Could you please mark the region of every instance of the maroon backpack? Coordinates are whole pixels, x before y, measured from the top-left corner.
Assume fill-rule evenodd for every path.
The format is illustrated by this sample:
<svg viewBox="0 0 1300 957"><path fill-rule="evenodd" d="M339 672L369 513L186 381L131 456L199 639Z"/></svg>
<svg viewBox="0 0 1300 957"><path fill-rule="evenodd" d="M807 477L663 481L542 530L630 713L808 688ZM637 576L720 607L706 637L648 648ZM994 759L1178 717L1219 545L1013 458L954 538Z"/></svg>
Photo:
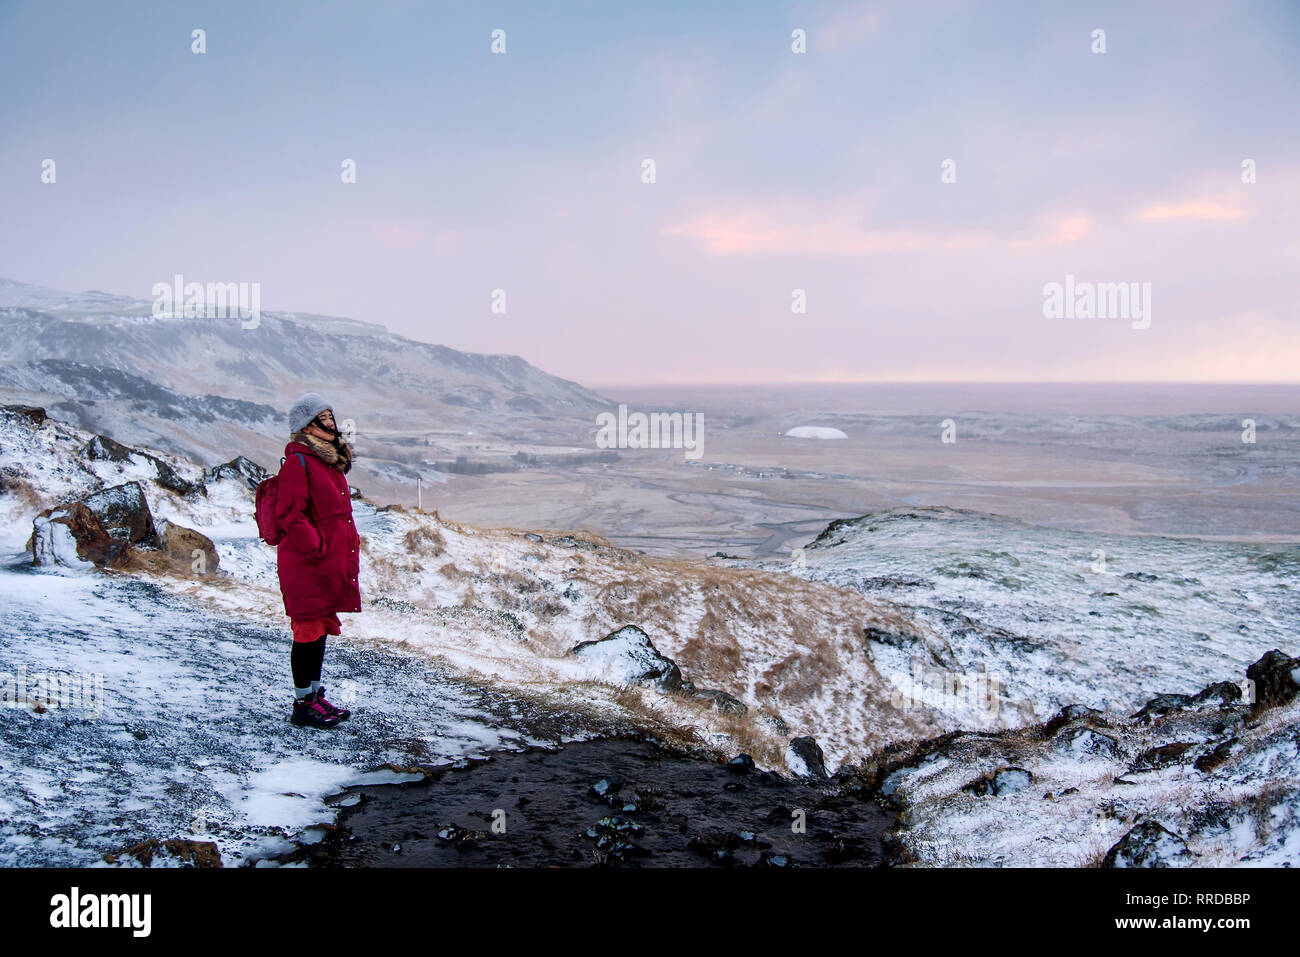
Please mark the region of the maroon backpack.
<svg viewBox="0 0 1300 957"><path fill-rule="evenodd" d="M255 517L260 536L268 545L277 546L284 537L285 532L278 523L278 473L263 480L255 486ZM294 453L301 460L305 473L308 469L301 453ZM285 460L281 459L281 469Z"/></svg>

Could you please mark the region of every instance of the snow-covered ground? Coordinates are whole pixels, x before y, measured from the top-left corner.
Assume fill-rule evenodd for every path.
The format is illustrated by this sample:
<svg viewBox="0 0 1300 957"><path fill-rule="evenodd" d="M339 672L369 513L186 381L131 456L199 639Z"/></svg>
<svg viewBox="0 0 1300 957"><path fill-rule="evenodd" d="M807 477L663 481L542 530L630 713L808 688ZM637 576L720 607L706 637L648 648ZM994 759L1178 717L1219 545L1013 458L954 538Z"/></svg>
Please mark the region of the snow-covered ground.
<svg viewBox="0 0 1300 957"><path fill-rule="evenodd" d="M946 508L898 508L837 523L780 566L803 579L840 585L905 611L923 625L914 632L878 636L871 651L874 664L904 701L923 700L957 717L967 728L1003 728L1044 720L1069 703L1126 715L1160 692L1194 693L1213 681L1244 681L1246 667L1272 648L1300 654L1300 546L1097 535L1045 528L981 513Z"/></svg>
<svg viewBox="0 0 1300 957"><path fill-rule="evenodd" d="M325 664L332 698L346 690L356 715L347 727L316 735L287 726L287 634L271 550L255 537L251 490L240 478L206 479L206 495L181 495L162 486L155 462L141 454L122 462L87 458L88 432L0 412L0 671L102 675L99 715L72 709L11 709L0 725L0 755L18 771L0 798L0 854L13 863L85 862L137 840L197 834L196 819L232 861L261 859L328 814L320 798L384 764L439 763L499 748L590 734L601 723L624 722L694 737L725 755L746 750L763 766L786 771L789 739L812 734L831 768L872 760L885 745L920 741L957 729L1008 733L1003 754L952 751L893 789L908 810L902 834L917 862L1080 863L1078 821L1103 819L1122 788L1147 811L1169 801L1205 808L1215 787L1277 819L1251 842L1238 827L1219 849L1185 832L1195 853L1218 861L1293 858L1296 711L1281 708L1253 727L1235 711L1189 728L1188 761L1221 744L1235 750L1213 775L1177 784L1116 784L1157 732L1123 717L1160 692L1193 693L1216 681L1242 681L1246 666L1272 647L1296 654L1298 549L1158 539L1097 538L951 510L899 510L836 525L791 560L668 560L644 557L590 535L477 528L408 510L353 503L361 536L364 615L346 617ZM121 573L79 568L30 569L22 549L38 511L126 481L140 481L155 517L199 530L214 540L221 567L187 576L145 566ZM696 688L722 691L746 705L743 713L652 685L622 685L606 653L574 655L575 646L636 624ZM1013 736L1075 702L1101 709L1117 745L1108 758ZM969 800L962 788L985 767L1015 760L1033 773L1033 789ZM154 452L187 482L206 477L198 465ZM1087 837L1101 843L1126 821L1124 810Z"/></svg>
<svg viewBox="0 0 1300 957"><path fill-rule="evenodd" d="M280 624L218 617L154 585L123 576L46 572L31 568L21 552L0 557L4 612L0 620L0 672L22 682L21 701L0 711L0 745L9 780L0 793L0 866L97 864L104 854L152 837L215 840L227 866L284 852L307 827L334 818L321 799L350 784L405 779L382 765L441 764L489 752L584 738L589 727L580 716L539 709L534 703L464 683L420 656L400 656L334 641L323 673L333 699L354 709L358 717L327 733L287 725L291 697L287 675L289 643Z"/></svg>
<svg viewBox="0 0 1300 957"><path fill-rule="evenodd" d="M1249 699L1246 669L1275 647L1291 657L1300 653L1300 546L1091 535L1045 528L962 510L902 508L836 523L786 565L794 575L851 587L872 599L906 606L923 628L878 635L871 656L902 708L927 704L957 718L962 727L999 733L968 733L939 747L926 746L884 785L903 812L901 835L910 860L924 865L1094 865L1137 824L1155 821L1174 836L1166 842L1187 852L1169 863L1207 866L1300 864L1300 701L1255 716L1245 705L1211 701L1149 721L1130 717L1160 694L1193 695L1220 681ZM1045 721L1070 704L1100 711L1045 735L1011 731ZM991 793L971 784L1011 768L1030 772L1025 782L1015 773L1004 793Z"/></svg>
<svg viewBox="0 0 1300 957"><path fill-rule="evenodd" d="M437 763L630 723L696 737L725 755L748 749L765 765L781 768L790 735L823 734L831 758L866 753L889 737L937 730L919 715L863 706L871 691L882 687L862 649L860 621L901 627L862 601L839 607L849 593L770 574L649 560L590 537L471 528L425 514L354 503L363 543L363 615L344 617L344 635L331 641L325 670L332 697L356 711L353 721L325 735L288 726L288 634L275 575L274 551L256 539L251 490L242 479L206 477L206 495L180 495L160 485L157 466L142 454L120 462L86 457L92 435L50 419L36 426L21 415L0 412L1 674L91 676L95 715L80 707L10 708L0 726L0 750L7 765L21 768L0 804L3 858L8 863L85 863L130 843L195 834L197 819L232 863L277 853L304 826L329 817L319 799L385 763ZM200 530L215 542L221 567L186 577L138 566L127 572L104 572L85 565L32 568L24 546L39 510L132 480L141 484L154 518ZM601 638L627 624L639 624L699 689L714 688L739 696L751 710L740 716L715 709L709 700L621 683L602 656L570 654L578 643ZM205 478L202 468L164 453L152 453L188 482ZM840 718L822 721L837 700L853 701Z"/></svg>

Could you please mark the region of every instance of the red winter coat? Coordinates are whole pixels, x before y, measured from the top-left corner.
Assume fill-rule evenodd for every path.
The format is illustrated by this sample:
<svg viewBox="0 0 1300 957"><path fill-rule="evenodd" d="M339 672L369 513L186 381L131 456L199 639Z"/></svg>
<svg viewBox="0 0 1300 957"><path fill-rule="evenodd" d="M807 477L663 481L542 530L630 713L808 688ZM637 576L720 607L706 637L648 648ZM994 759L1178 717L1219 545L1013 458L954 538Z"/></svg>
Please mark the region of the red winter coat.
<svg viewBox="0 0 1300 957"><path fill-rule="evenodd" d="M359 613L359 539L353 520L349 488L344 474L324 462L309 446L292 441L286 446L277 489L278 519L285 536L277 547L277 568L286 613L293 619L321 618L336 612Z"/></svg>

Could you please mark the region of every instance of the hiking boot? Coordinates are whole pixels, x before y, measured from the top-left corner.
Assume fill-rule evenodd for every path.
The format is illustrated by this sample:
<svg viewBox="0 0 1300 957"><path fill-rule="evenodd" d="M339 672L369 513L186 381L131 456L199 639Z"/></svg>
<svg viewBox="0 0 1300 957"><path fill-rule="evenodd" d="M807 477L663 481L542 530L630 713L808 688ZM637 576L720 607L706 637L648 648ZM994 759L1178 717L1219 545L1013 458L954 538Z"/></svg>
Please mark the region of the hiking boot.
<svg viewBox="0 0 1300 957"><path fill-rule="evenodd" d="M347 720L350 716L350 710L336 707L326 700L324 696L325 688L322 684L315 694L318 702L326 711L341 720Z"/></svg>
<svg viewBox="0 0 1300 957"><path fill-rule="evenodd" d="M319 728L331 728L337 725L340 719L324 708L318 699L318 695L314 693L295 700L290 720L295 726L307 726Z"/></svg>

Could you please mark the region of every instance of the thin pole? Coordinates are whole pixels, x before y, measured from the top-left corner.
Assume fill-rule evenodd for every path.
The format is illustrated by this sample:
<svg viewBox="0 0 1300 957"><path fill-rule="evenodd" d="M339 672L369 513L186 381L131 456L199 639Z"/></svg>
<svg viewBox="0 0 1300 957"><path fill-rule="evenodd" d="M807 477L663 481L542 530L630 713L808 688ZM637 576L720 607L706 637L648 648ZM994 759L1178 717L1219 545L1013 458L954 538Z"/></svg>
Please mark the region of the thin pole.
<svg viewBox="0 0 1300 957"><path fill-rule="evenodd" d="M422 514L422 491L421 476L417 474L417 512Z"/></svg>

